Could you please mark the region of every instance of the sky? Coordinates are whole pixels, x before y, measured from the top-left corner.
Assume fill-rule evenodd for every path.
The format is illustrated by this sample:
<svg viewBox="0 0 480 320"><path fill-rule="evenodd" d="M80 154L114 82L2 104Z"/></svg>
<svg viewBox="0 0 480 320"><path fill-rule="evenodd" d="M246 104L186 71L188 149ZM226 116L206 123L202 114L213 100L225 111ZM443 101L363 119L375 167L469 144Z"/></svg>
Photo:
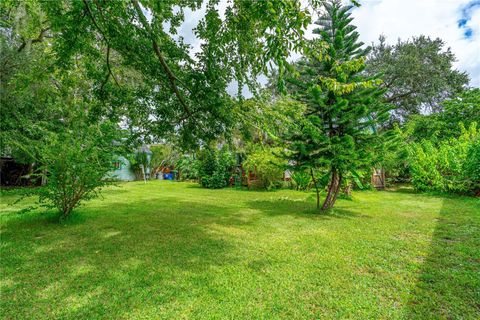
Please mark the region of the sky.
<svg viewBox="0 0 480 320"><path fill-rule="evenodd" d="M450 47L457 59L454 65L456 69L467 72L471 78L470 87L480 87L480 0L360 0L361 7L352 9L353 24L357 26L360 34L360 40L369 45L378 41L379 35L385 35L387 43L395 43L400 39L405 40L422 34L435 38L440 37L446 44L446 48ZM196 11L185 10L185 20L178 30L178 34L182 36L186 42L192 45L192 53L198 52L200 44L191 31L203 17L205 12L205 6ZM228 4L228 0L220 0L218 6L221 16ZM229 87L229 92L236 93L236 87L234 83ZM307 36L313 37L310 27ZM267 78L261 77L259 82L265 82ZM309 0L300 0L303 4ZM299 55L293 55L291 59L295 58ZM249 95L247 90L245 95Z"/></svg>
<svg viewBox="0 0 480 320"><path fill-rule="evenodd" d="M383 34L389 43L395 43L400 37L402 40L423 34L434 38L438 37L445 41L447 47L451 48L457 59L454 67L469 74L471 81L470 85L474 87L480 87L480 0L360 0L361 7L353 9L352 15L354 19L353 24L357 26L362 41L368 44L378 41L379 34Z"/></svg>

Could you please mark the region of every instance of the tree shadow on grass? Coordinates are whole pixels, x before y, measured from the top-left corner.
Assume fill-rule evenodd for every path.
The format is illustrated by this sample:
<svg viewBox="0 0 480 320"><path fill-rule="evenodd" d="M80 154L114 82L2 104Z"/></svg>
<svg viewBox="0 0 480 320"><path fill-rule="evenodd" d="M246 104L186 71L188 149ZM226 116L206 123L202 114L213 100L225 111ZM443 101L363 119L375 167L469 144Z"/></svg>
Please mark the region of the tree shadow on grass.
<svg viewBox="0 0 480 320"><path fill-rule="evenodd" d="M99 201L78 210L76 218L63 224L53 224L48 217L42 216L10 221L4 224L2 234L2 297L1 306L5 317L41 319L56 318L132 318L135 310L143 316L142 310L155 310L157 317L173 317L182 314L182 304L200 303L199 299L213 292L216 297L228 296L233 284L219 287L214 271L222 267L237 268L242 264L239 250L231 240L233 232L244 232L260 218L287 215L300 219L356 218L363 215L338 206L328 213L320 213L314 209L314 200L277 199L269 201L248 201L243 207L214 205L197 201L189 201L185 198L167 197L137 201L120 197L107 202ZM261 258L243 266L254 272L262 269L269 262ZM161 314L168 311L172 314Z"/></svg>
<svg viewBox="0 0 480 320"><path fill-rule="evenodd" d="M407 194L418 194L419 192L414 189L411 185L399 184L400 185L395 185L391 187L386 188L385 190L381 190L381 192L389 192Z"/></svg>
<svg viewBox="0 0 480 320"><path fill-rule="evenodd" d="M327 219L336 218L345 219L363 217L368 217L368 216L340 206L338 204L332 209L327 211L323 211L316 209L315 204L311 201L306 201L303 199L296 200L288 199L283 199L269 200L256 200L248 202L248 206L253 209L259 210L264 214L270 216L276 216L287 215L299 218L322 219Z"/></svg>
<svg viewBox="0 0 480 320"><path fill-rule="evenodd" d="M418 319L480 319L480 201L476 199L465 199L461 202L445 198L432 239L430 252L423 265L411 298L408 305L406 314L407 318Z"/></svg>
<svg viewBox="0 0 480 320"><path fill-rule="evenodd" d="M202 204L185 202L179 207L152 200L140 203L122 204L121 209L116 203L110 207L102 204L101 209L107 214L94 217L92 212L100 207L81 209L78 214L88 216L82 223L73 223L69 225L53 224L46 218L8 222L4 225L2 233L2 300L1 304L4 316L15 318L126 318L131 310L142 308L158 308L177 304L180 297L188 297L187 301L195 299L198 292L192 291L191 283L195 283L195 289L208 290L215 275L210 271L217 266L234 263L238 259L228 240L222 235L214 232L208 227L219 218L214 213L222 210L230 218L222 220L227 226L243 223L227 212L231 209ZM144 210L141 214L120 214L136 210L140 207ZM193 208L192 212L185 213L185 208Z"/></svg>

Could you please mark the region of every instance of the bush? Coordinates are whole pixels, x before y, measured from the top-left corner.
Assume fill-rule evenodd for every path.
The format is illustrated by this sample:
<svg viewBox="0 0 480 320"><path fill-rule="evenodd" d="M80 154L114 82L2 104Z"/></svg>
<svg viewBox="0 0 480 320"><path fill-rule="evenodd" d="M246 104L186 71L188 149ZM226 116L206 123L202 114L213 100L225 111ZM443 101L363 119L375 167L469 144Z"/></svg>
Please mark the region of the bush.
<svg viewBox="0 0 480 320"><path fill-rule="evenodd" d="M133 172L136 180L142 180L146 179L147 170L148 170L150 163L148 154L144 151L136 151L130 158L129 160L130 164L130 168Z"/></svg>
<svg viewBox="0 0 480 320"><path fill-rule="evenodd" d="M176 162L179 157L178 153L174 150L172 146L167 144L161 144L155 145L150 146L151 158L148 165L150 166L150 179L156 178L157 174L161 173L162 168L174 166Z"/></svg>
<svg viewBox="0 0 480 320"><path fill-rule="evenodd" d="M200 154L200 161L199 170L200 184L204 187L213 189L226 187L228 185L235 163L235 157L231 151L224 147L220 150L209 148L204 149Z"/></svg>
<svg viewBox="0 0 480 320"><path fill-rule="evenodd" d="M179 179L182 180L194 180L198 179L199 175L199 170L200 164L199 160L195 159L193 156L189 155L183 155L178 161L176 165L176 167L179 171Z"/></svg>
<svg viewBox="0 0 480 320"><path fill-rule="evenodd" d="M476 137L478 138L471 144L467 154L466 160L463 164L463 171L466 179L467 189L472 191L476 196L480 196L480 137Z"/></svg>
<svg viewBox="0 0 480 320"><path fill-rule="evenodd" d="M461 135L457 138L451 138L438 142L434 140L423 140L418 143L412 143L409 147L409 157L410 171L412 178L412 184L417 190L424 191L441 191L468 194L472 194L478 192L479 180L479 172L480 162L479 160L478 141L480 137L474 122L467 131L461 124Z"/></svg>
<svg viewBox="0 0 480 320"><path fill-rule="evenodd" d="M259 181L259 186L268 190L281 187L283 185L282 182L284 170L287 164L285 160L277 156L276 153L280 153L279 148L271 148L260 146L256 146L247 154L247 158L243 164L244 169L255 174Z"/></svg>
<svg viewBox="0 0 480 320"><path fill-rule="evenodd" d="M39 189L39 201L42 206L58 208L61 220L69 217L73 210L83 202L97 196L100 189L107 184L106 178L108 173L112 168L112 162L119 148L114 146L115 134L115 126L110 124L90 125L82 125L76 124L74 128L67 128L62 132L49 134L39 151L39 160L42 164L41 169L47 182L45 186Z"/></svg>
<svg viewBox="0 0 480 320"><path fill-rule="evenodd" d="M292 173L291 177L292 181L292 185L294 186L296 190L304 190L302 191L308 190L311 183L311 177L310 173L303 171L305 172L299 171L295 171L297 172Z"/></svg>

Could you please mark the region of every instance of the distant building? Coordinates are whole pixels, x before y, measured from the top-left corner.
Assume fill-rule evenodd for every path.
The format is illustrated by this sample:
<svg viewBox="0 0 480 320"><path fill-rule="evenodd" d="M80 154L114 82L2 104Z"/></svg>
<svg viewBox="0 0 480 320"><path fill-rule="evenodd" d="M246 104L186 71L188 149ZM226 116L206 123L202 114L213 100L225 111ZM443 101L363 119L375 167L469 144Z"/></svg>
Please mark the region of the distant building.
<svg viewBox="0 0 480 320"><path fill-rule="evenodd" d="M132 181L136 180L143 179L143 175L141 173L141 169L137 169L132 166L130 161L126 157L122 156L118 156L118 158L112 162L113 167L109 174L108 173L108 178L121 181ZM138 149L135 154L141 153L145 153L147 158L147 162L150 162L151 157L152 153L148 145L144 145ZM150 172L149 166L147 166L145 174L147 179L148 179Z"/></svg>
<svg viewBox="0 0 480 320"><path fill-rule="evenodd" d="M113 163L113 168L108 177L115 180L124 181L132 181L136 180L136 176L132 168L131 167L130 161L126 158L122 156L119 156Z"/></svg>

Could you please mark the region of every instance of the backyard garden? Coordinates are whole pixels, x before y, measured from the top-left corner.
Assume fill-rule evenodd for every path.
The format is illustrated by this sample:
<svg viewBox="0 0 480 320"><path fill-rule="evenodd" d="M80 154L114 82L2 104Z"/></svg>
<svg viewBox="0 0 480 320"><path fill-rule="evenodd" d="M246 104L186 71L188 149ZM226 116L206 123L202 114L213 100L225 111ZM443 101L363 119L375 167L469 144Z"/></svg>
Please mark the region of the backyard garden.
<svg viewBox="0 0 480 320"><path fill-rule="evenodd" d="M194 0L175 1L139 0L111 1L98 0L24 1L0 1L0 317L4 319L480 319L480 94L478 69L458 69L456 54L443 39L417 34L392 42L375 29L378 40L367 46L356 26L356 15L365 1L315 0L226 1ZM467 18L456 24L474 47L471 13L480 3L456 8Z"/></svg>

